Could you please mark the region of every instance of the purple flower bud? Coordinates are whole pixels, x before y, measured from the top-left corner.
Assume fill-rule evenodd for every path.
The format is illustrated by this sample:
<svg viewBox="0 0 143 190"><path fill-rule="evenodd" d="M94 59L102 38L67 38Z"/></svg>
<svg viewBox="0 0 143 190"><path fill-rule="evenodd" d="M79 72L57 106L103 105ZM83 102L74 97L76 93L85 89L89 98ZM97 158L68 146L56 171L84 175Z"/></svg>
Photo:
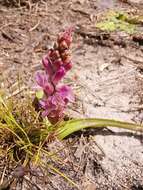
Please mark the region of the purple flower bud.
<svg viewBox="0 0 143 190"><path fill-rule="evenodd" d="M64 64L64 69L65 67L66 72L70 70L72 67L72 62L70 60L68 63Z"/></svg>
<svg viewBox="0 0 143 190"><path fill-rule="evenodd" d="M57 59L59 60L55 60L53 63L53 65L54 71L56 71L60 69L60 68L63 64L62 60L61 59Z"/></svg>
<svg viewBox="0 0 143 190"><path fill-rule="evenodd" d="M64 40L60 42L59 45L60 52L62 52L68 49L69 48L65 40Z"/></svg>
<svg viewBox="0 0 143 190"><path fill-rule="evenodd" d="M74 29L72 28L74 27L71 27L69 28L59 35L58 41L59 45L62 41L65 41L68 47L69 47L72 41L72 33Z"/></svg>
<svg viewBox="0 0 143 190"><path fill-rule="evenodd" d="M52 66L52 64L49 58L47 56L43 58L42 61L43 65L45 69L45 70L49 76L52 76L54 72Z"/></svg>
<svg viewBox="0 0 143 190"><path fill-rule="evenodd" d="M53 61L54 61L60 58L60 54L58 50L51 49L48 54L49 54L50 59Z"/></svg>
<svg viewBox="0 0 143 190"><path fill-rule="evenodd" d="M54 85L58 85L56 84L64 77L66 73L65 68L61 66L59 70L56 72L52 78L52 81Z"/></svg>

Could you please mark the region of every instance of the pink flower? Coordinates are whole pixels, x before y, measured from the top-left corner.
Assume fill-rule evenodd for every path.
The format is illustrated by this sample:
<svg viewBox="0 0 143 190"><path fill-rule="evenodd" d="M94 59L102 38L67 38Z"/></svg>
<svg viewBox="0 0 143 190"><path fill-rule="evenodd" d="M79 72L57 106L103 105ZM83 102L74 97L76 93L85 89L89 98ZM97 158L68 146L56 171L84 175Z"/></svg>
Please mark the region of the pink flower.
<svg viewBox="0 0 143 190"><path fill-rule="evenodd" d="M40 100L39 103L42 109L43 109L42 116L45 117L47 116L52 123L56 123L61 117L62 119L64 115L64 111L67 106L68 102L72 102L74 99L73 94L69 86L64 85L64 86L59 87L57 91L54 94L43 100Z"/></svg>
<svg viewBox="0 0 143 190"><path fill-rule="evenodd" d="M53 88L52 84L49 83L48 77L45 73L41 73L37 72L36 76L36 80L37 84L41 87L47 96L51 95L54 91L54 86Z"/></svg>
<svg viewBox="0 0 143 190"><path fill-rule="evenodd" d="M52 65L52 63L48 57L49 56L45 56L42 60L43 65L46 72L49 76L53 75L54 71Z"/></svg>
<svg viewBox="0 0 143 190"><path fill-rule="evenodd" d="M60 87L57 89L58 94L62 97L62 98L66 104L69 102L73 102L74 100L74 96L72 91L70 87L66 85L64 85Z"/></svg>
<svg viewBox="0 0 143 190"><path fill-rule="evenodd" d="M66 72L65 68L61 66L59 69L58 71L57 69L57 71L52 78L53 79L51 79L53 84L56 85L57 85L60 80L65 76Z"/></svg>
<svg viewBox="0 0 143 190"><path fill-rule="evenodd" d="M46 57L44 58L43 58L42 62L44 67L47 74L47 82L49 79L49 82L53 83L55 86L65 75L66 71L64 67L62 66L63 64L63 62L59 60L54 61L53 63Z"/></svg>
<svg viewBox="0 0 143 190"><path fill-rule="evenodd" d="M43 109L42 116L45 117L47 116L49 120L53 123L55 123L61 118L64 116L64 112L66 104L65 103L62 97L57 93L55 93L55 94L51 96L44 100L39 101L40 105Z"/></svg>

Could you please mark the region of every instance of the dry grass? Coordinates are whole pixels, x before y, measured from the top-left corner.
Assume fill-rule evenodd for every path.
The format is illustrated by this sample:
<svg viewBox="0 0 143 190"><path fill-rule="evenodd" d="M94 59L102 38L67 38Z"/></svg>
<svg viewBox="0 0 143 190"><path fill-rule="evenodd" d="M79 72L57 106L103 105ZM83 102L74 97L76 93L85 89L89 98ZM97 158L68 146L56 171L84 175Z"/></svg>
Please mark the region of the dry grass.
<svg viewBox="0 0 143 190"><path fill-rule="evenodd" d="M35 3L41 0L2 0L1 3L2 5L10 7L14 7L27 6L33 4L31 3Z"/></svg>

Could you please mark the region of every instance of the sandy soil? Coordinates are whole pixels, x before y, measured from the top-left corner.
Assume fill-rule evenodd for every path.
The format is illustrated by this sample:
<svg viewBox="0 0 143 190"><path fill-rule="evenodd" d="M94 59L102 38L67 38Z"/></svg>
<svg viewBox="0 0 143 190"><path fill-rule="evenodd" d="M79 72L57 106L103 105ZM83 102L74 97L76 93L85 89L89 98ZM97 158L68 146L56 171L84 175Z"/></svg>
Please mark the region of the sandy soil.
<svg viewBox="0 0 143 190"><path fill-rule="evenodd" d="M1 4L0 9L0 87L5 89L12 95L19 93L17 81L21 81L21 91L28 89L33 85L34 73L41 68L41 58L52 44L52 40L54 40L58 32L69 26L76 26L72 51L73 57L74 67L65 82L69 83L73 86L77 99L77 103L67 111L75 117L88 117L109 118L142 123L143 117L143 73L143 46L133 41L133 36L122 32L118 32L108 33L97 30L96 25L97 20L101 20L99 16L110 9L136 12L141 13L142 10L141 3L137 1L107 1L80 0L64 1L55 0L51 1L46 1L38 1L33 3L29 1L22 7L15 7L15 5L8 7ZM126 189L139 190L143 189L143 156L142 135L129 132L125 130L105 129L96 131L92 129L74 135L63 142L55 142L48 147L57 150L65 145L69 146L63 150L62 156L67 163L63 166L54 164L75 182L79 185L79 189L83 190L112 189L119 190ZM51 173L45 183L41 183L40 179L35 179L41 188L47 190L53 189L64 190L76 189L61 177L57 174ZM138 35L143 31L142 26L138 26Z"/></svg>

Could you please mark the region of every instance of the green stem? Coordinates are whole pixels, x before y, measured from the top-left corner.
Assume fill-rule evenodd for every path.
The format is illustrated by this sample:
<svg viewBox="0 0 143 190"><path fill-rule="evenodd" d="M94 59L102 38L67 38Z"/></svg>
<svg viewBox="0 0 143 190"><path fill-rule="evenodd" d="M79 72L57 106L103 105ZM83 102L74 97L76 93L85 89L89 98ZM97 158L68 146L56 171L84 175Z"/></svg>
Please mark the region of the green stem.
<svg viewBox="0 0 143 190"><path fill-rule="evenodd" d="M57 136L59 139L63 139L69 135L77 131L87 128L101 128L109 126L110 127L114 127L119 128L126 129L134 131L143 132L143 126L136 124L125 122L115 120L107 119L92 118L90 119L86 118L88 119L79 119L71 120L67 122L66 122L58 128L57 132Z"/></svg>

